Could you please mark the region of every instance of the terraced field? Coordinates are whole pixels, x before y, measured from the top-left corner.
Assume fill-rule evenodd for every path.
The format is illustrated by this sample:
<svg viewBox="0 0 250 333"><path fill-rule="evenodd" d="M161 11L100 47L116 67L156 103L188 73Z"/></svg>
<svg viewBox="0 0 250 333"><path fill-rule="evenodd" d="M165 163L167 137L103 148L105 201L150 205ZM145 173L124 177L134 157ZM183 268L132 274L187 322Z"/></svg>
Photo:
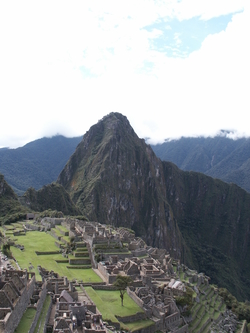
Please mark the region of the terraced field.
<svg viewBox="0 0 250 333"><path fill-rule="evenodd" d="M23 250L15 246L11 246L11 250L21 269L25 269L36 272L36 279L41 281L41 277L38 271L38 265L50 270L57 272L61 276L67 276L70 280L74 279L86 282L102 282L101 278L92 270L91 263L86 245L83 243L81 248L77 248L72 254L68 254L66 258L61 253L69 243L69 236L62 235L61 231L66 233L67 231L60 228L52 229L56 234L60 233L61 248L56 245L57 240L52 236L53 233L37 231L27 231L21 235L14 236L14 232L23 230L22 223L16 223L11 225L5 226L5 230L1 229L9 239L15 242L15 245L20 245L25 246ZM83 260L84 264L77 264L79 260Z"/></svg>
<svg viewBox="0 0 250 333"><path fill-rule="evenodd" d="M194 289L194 285L199 290L198 297L197 301L195 301L193 306L191 312L192 319L189 325L189 333L207 333L211 331L211 326L219 326L219 322L223 319L226 310L226 306L222 298L218 294L217 288L215 286L207 284L202 284L198 287L196 283L188 281L191 280L181 269L178 273L179 278L185 283ZM237 332L241 332L241 330L243 323L239 322L238 328ZM176 267L175 270L177 272Z"/></svg>

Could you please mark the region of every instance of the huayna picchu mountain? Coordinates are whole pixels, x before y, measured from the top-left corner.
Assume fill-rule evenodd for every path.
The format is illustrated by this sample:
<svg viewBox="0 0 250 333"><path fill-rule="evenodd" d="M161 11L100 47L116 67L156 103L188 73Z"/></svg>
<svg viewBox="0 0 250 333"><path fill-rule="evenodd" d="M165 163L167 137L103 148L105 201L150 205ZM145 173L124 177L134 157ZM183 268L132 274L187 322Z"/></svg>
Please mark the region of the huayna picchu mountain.
<svg viewBox="0 0 250 333"><path fill-rule="evenodd" d="M95 220L102 223L131 228L149 244L161 248L165 248L174 256L182 259L187 265L205 273L211 277L212 281L226 287L241 300L250 299L250 194L235 185L225 183L199 173L182 171L171 162L162 162L154 153L150 146L137 136L126 117L118 113L111 113L96 124L87 132L59 176L57 182L67 190L76 206L91 220Z"/></svg>
<svg viewBox="0 0 250 333"><path fill-rule="evenodd" d="M161 160L156 157L152 150L143 139L139 139L125 116L118 113L111 113L96 124L85 134L81 143L77 146L76 150L59 176L57 182L63 186L70 194L73 201L90 220L112 225L132 228L136 233L144 238L148 244L161 248L166 248L177 257L181 259L181 254L188 251L173 215L172 210L166 199L166 189Z"/></svg>

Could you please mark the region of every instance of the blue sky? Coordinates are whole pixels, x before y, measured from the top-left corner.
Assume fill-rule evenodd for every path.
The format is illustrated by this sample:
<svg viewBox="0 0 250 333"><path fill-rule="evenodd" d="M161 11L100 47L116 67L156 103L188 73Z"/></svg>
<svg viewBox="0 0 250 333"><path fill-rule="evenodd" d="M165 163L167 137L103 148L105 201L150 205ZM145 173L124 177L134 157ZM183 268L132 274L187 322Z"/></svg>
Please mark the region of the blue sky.
<svg viewBox="0 0 250 333"><path fill-rule="evenodd" d="M200 49L203 41L208 37L208 35L219 33L224 30L225 30L228 24L232 20L233 14L232 13L218 17L214 17L207 20L202 20L201 17L194 17L180 21L176 18L171 18L167 19L163 18L144 28L149 32L158 31L158 36L150 41L150 47L155 50L163 53L168 57L184 57L182 58L188 57L191 53Z"/></svg>
<svg viewBox="0 0 250 333"><path fill-rule="evenodd" d="M184 0L154 1L150 0L124 1L111 0L83 1L49 1L37 2L25 1L0 2L0 102L1 118L0 147L17 147L43 136L51 136L59 133L69 137L82 135L96 122L110 112L119 112L126 115L139 137L149 137L153 143L182 136L215 135L221 129L234 130L236 136L250 136L250 128L248 124L250 101L249 102L250 52L249 42L250 20L249 0Z"/></svg>

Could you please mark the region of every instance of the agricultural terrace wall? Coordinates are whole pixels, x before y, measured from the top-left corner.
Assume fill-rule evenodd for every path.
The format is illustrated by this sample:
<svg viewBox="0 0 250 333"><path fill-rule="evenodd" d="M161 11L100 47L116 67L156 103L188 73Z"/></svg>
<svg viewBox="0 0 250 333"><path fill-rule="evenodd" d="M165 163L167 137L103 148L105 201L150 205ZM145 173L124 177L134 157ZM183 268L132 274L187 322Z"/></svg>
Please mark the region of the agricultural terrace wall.
<svg viewBox="0 0 250 333"><path fill-rule="evenodd" d="M92 288L95 290L104 290L113 291L118 289L114 286L112 285L108 285L104 284L102 285L92 285Z"/></svg>
<svg viewBox="0 0 250 333"><path fill-rule="evenodd" d="M40 297L35 308L36 308L36 314L30 329L28 333L33 333L35 329L43 307L45 299L46 299L47 291L45 284L43 282L42 289L39 294L39 298Z"/></svg>
<svg viewBox="0 0 250 333"><path fill-rule="evenodd" d="M69 260L69 264L72 265L89 265L91 262L90 258L84 258L78 259L72 258L72 259L70 258Z"/></svg>
<svg viewBox="0 0 250 333"><path fill-rule="evenodd" d="M59 254L62 252L58 251L35 251L36 255L46 255Z"/></svg>
<svg viewBox="0 0 250 333"><path fill-rule="evenodd" d="M146 320L147 318L146 314L143 312L137 312L136 314L128 316L121 317L117 315L116 316L117 319L121 322L126 323L130 323L136 321L142 320Z"/></svg>
<svg viewBox="0 0 250 333"><path fill-rule="evenodd" d="M4 333L13 333L16 328L18 325L29 303L35 287L35 275L33 275L30 280L28 280L24 290L22 291L22 295L17 299L14 310L7 316L6 321L4 319Z"/></svg>
<svg viewBox="0 0 250 333"><path fill-rule="evenodd" d="M40 226L35 225L33 224L25 223L24 225L27 230L39 231L40 230Z"/></svg>

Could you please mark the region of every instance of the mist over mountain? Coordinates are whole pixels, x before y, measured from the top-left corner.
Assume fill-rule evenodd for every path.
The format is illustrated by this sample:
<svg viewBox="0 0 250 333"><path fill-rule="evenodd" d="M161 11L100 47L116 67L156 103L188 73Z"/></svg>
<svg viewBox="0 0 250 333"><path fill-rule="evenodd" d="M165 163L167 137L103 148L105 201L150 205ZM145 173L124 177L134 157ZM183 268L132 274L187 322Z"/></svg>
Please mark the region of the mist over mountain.
<svg viewBox="0 0 250 333"><path fill-rule="evenodd" d="M235 183L250 193L250 138L246 138L232 139L226 136L219 135L214 137L182 138L178 140L167 141L161 144L151 146L155 153L161 160L170 161L177 165L180 169L188 171L194 171L201 172L214 178L218 178L229 183Z"/></svg>

